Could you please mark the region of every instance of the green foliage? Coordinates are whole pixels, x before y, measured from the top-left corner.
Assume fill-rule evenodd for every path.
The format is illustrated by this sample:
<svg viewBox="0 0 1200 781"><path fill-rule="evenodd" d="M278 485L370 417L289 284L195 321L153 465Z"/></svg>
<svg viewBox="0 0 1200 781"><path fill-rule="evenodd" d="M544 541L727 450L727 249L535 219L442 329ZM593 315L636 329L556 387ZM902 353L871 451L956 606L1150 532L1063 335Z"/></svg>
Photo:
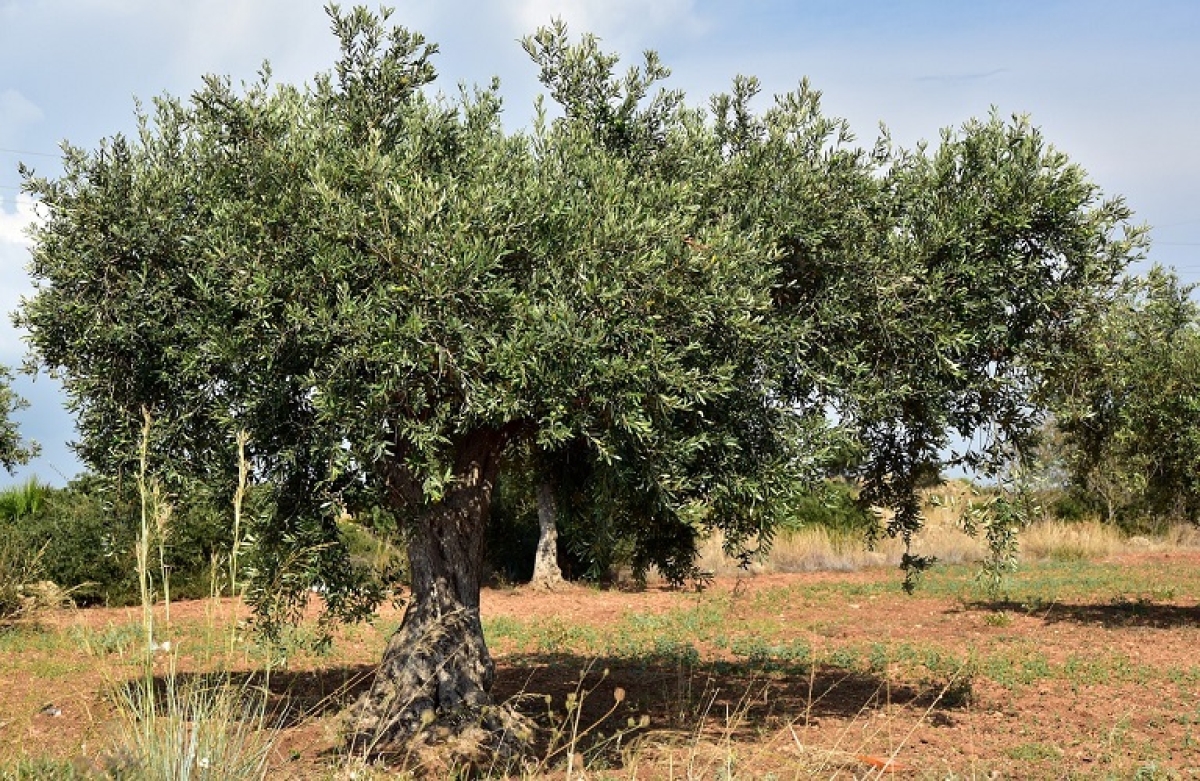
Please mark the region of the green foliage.
<svg viewBox="0 0 1200 781"><path fill-rule="evenodd" d="M535 475L528 469L519 468L519 464L510 464L500 472L494 493L489 517L486 556L486 564L490 575L508 583L526 582L532 577L536 550L539 537L539 525L537 513Z"/></svg>
<svg viewBox="0 0 1200 781"><path fill-rule="evenodd" d="M921 523L916 487L954 435L973 445L955 461L994 469L1038 423L1030 398L1081 317L1096 307L1142 242L1120 201L1109 201L1026 120L993 117L945 134L936 149L858 148L845 122L822 115L819 93L805 82L759 113L756 80L740 77L705 110L658 86L670 75L653 54L623 75L591 36L573 43L560 23L523 42L562 116L551 120L540 104L529 131L505 131L497 84L445 98L428 91L434 47L378 14L329 8L342 53L333 70L303 87L273 85L269 71L240 91L212 76L187 102L166 96L140 117L137 136L106 139L95 152L67 147L60 178L26 175L26 189L43 203L47 218L35 228L31 268L39 290L18 313L40 365L61 376L81 430L80 456L108 475L133 475L145 409L153 415L150 468L176 497L206 485L236 485L236 433L244 431L263 509L250 522L252 597L263 609L297 616L312 585L325 586L331 617L360 618L382 597L376 581L348 555L337 521L340 511L385 505L409 534L427 534L416 520L460 504L456 493L510 448L556 456L577 448L571 492L580 557L601 568L624 550L635 573L654 566L674 582L693 576L697 536L718 528L734 554L772 535L786 490L819 475L848 439L864 502L896 509L889 531L909 539ZM469 512L487 513L485 496Z"/></svg>
<svg viewBox="0 0 1200 781"><path fill-rule="evenodd" d="M853 485L841 480L829 480L810 486L802 487L789 502L788 518L781 524L782 528L796 530L811 525L821 526L835 534L863 539L871 536L879 522L876 516L858 500L858 491Z"/></svg>
<svg viewBox="0 0 1200 781"><path fill-rule="evenodd" d="M30 550L11 537L6 535L0 543L0 621L5 621L21 617L27 613L33 599L28 588L42 578L42 550Z"/></svg>
<svg viewBox="0 0 1200 781"><path fill-rule="evenodd" d="M1135 528L1141 518L1200 520L1200 371L1200 310L1191 298L1193 287L1182 285L1174 273L1155 266L1145 278L1130 278L1113 304L1090 321L1086 336L1064 362L1053 401L1054 421L1062 440L1062 459L1072 484L1100 507L1109 520Z"/></svg>
<svg viewBox="0 0 1200 781"><path fill-rule="evenodd" d="M896 509L888 533L908 538L920 526L918 486L924 473L956 439L966 443L948 462L995 475L1031 442L1039 424L1038 399L1042 378L1057 367L1061 349L1071 341L1080 319L1101 306L1122 270L1143 244L1143 233L1126 225L1130 212L1120 200L1104 200L1079 167L1046 143L1040 132L1021 117L1006 122L995 116L944 133L936 149L886 153L890 163L874 213L875 230L865 236L866 259L842 262L820 281L822 319L840 325L819 349L833 359L832 373L840 387L833 395L839 412L854 428L866 455L859 472L867 502Z"/></svg>
<svg viewBox="0 0 1200 781"><path fill-rule="evenodd" d="M23 441L13 417L14 413L28 406L26 401L11 389L12 375L8 368L0 367L0 465L11 473L15 467L27 463L39 450L39 446L35 443Z"/></svg>
<svg viewBox="0 0 1200 781"><path fill-rule="evenodd" d="M1031 523L1036 513L1032 497L1018 485L1015 489L1007 484L999 490L987 492L981 500L971 502L962 515L962 526L968 534L975 535L982 529L988 545L989 554L979 575L990 595L997 596L1003 587L1005 576L1017 568L1018 532Z"/></svg>
<svg viewBox="0 0 1200 781"><path fill-rule="evenodd" d="M1075 522L1097 517L1101 512L1101 507L1096 497L1081 490L1069 487L1065 489L1046 489L1038 492L1037 503L1044 508L1050 517L1067 522Z"/></svg>
<svg viewBox="0 0 1200 781"><path fill-rule="evenodd" d="M134 546L138 527L138 507L133 497L116 492L95 476L83 476L62 489L49 488L35 480L0 495L0 505L33 508L18 515L7 514L0 526L12 548L26 556L39 555L39 575L68 590L78 604L129 604L138 600L138 583L135 568ZM211 566L227 556L231 540L227 509L196 502L174 508L165 548L166 562L171 569L171 587L173 598L193 598L211 593Z"/></svg>

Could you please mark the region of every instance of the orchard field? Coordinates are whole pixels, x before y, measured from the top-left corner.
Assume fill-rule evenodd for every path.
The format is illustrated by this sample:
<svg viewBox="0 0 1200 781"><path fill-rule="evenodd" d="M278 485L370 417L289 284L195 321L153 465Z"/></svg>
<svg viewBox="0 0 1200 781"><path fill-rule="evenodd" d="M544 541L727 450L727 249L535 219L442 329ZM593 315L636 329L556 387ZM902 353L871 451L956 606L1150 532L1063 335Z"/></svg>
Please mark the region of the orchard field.
<svg viewBox="0 0 1200 781"><path fill-rule="evenodd" d="M552 593L521 587L492 587L482 593L485 634L497 662L496 699L512 701L540 726L538 751L525 765L484 768L497 776L612 779L703 778L1190 778L1200 763L1200 551L1186 546L1148 546L1140 553L1135 545L1093 561L1066 555L1026 564L989 595L971 564L936 568L912 597L901 592L897 570L876 566L856 571L719 575L705 591L670 590L652 583L643 591L568 586ZM338 753L339 710L362 690L400 613L386 608L372 625L343 628L327 653L266 651L239 629L240 606L224 598L157 606L158 632L171 643L154 654L153 673L160 697L208 686L236 693L245 709L203 714L241 742L232 750L260 752L272 778L382 778L385 770ZM0 772L6 778L143 777L122 749L148 723L169 732L176 727L144 719L131 729L129 695L144 671L141 608L55 611L0 633ZM391 758L440 777L455 772L430 756ZM305 624L294 639L297 649L315 627Z"/></svg>

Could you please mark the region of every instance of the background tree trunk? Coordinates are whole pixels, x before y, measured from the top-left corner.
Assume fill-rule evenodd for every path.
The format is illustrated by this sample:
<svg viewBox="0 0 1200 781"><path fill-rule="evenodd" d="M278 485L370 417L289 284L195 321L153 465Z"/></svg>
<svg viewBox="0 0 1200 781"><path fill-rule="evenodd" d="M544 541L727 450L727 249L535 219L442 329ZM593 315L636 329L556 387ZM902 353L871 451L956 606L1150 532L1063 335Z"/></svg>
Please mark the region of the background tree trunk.
<svg viewBox="0 0 1200 781"><path fill-rule="evenodd" d="M554 589L562 585L564 581L557 559L557 503L554 484L549 477L542 477L539 483L537 499L540 532L531 584L539 588Z"/></svg>
<svg viewBox="0 0 1200 781"><path fill-rule="evenodd" d="M414 523L408 542L412 594L400 626L390 639L372 686L351 709L348 740L353 750L377 753L408 748L415 737L428 744L456 737L456 752L484 756L519 751L530 735L517 716L493 704L489 691L494 679L494 664L485 643L479 613L479 602L486 522L503 438L493 431L469 435L460 445L455 467L455 480L441 502L426 507Z"/></svg>

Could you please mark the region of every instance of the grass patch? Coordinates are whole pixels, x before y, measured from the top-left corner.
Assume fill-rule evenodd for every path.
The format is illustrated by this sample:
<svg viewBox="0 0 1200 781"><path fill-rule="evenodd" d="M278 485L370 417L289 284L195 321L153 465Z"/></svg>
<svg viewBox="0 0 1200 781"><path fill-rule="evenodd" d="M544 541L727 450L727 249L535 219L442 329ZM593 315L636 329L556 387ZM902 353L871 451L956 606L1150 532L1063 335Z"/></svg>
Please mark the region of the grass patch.
<svg viewBox="0 0 1200 781"><path fill-rule="evenodd" d="M21 758L14 762L0 765L0 781L98 781L101 777L94 772L71 761L48 757Z"/></svg>
<svg viewBox="0 0 1200 781"><path fill-rule="evenodd" d="M1006 749L1005 754L1011 759L1026 763L1041 762L1060 759L1063 752L1055 746L1034 742L1032 743L1023 743Z"/></svg>
<svg viewBox="0 0 1200 781"><path fill-rule="evenodd" d="M199 779L218 781L264 778L266 774L268 757L274 740L274 733L266 717L267 692L234 683L226 676L192 678L181 682L172 672L160 681L154 679L140 680L122 688L118 693L120 720L116 747L102 758L102 769L107 775L118 778Z"/></svg>

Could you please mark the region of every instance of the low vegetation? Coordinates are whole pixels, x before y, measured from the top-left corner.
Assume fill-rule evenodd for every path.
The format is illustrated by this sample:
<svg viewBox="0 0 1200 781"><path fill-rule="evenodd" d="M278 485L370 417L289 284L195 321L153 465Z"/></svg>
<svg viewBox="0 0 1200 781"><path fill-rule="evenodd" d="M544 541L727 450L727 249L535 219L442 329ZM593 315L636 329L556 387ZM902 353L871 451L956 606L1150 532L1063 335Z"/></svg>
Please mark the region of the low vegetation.
<svg viewBox="0 0 1200 781"><path fill-rule="evenodd" d="M534 728L533 752L518 758L495 756L470 771L497 778L801 778L911 770L925 777L1019 769L1023 777L1053 777L1082 742L1097 772L1169 778L1182 767L1178 752L1197 745L1200 714L1188 716L1185 693L1200 684L1200 670L1185 652L1194 610L1179 596L1200 591L1200 537L1193 529L1159 537L1130 537L1099 521L1036 520L1025 532L1024 565L997 584L977 578L986 546L955 527L963 505L989 493L955 481L931 490L921 551L944 562L926 576L916 596L902 596L894 567L904 549L889 539L866 552L840 487L825 510L783 532L748 571L720 553L719 539L707 542L700 562L717 577L707 592L665 591L653 582L641 593L569 586L566 593L514 591L509 585L485 593L484 631L499 663L498 694ZM310 620L299 625L284 644L260 644L239 601L221 596L221 569L206 601L148 604L144 613L118 608L54 609L48 603L12 614L0 637L0 653L13 662L0 678L9 696L0 711L9 738L0 741L0 778L137 779L381 778L402 775L446 777L469 769L433 750L373 760L337 750L343 722L335 713L364 687L396 613L387 609L377 625L342 627L324 651L313 643L324 631ZM1059 713L1077 699L1101 699L1130 690L1159 692L1135 722L1121 713L1082 738L1033 720L1007 740L980 733L1015 698ZM1162 654L1146 658L1112 643L1112 638L1147 628L1159 630ZM142 566L156 567L153 539L143 538ZM1079 644L1078 632L1108 634L1105 644ZM45 750L23 736L57 732ZM381 551L359 527L363 556ZM1047 626L1075 626L1067 643ZM965 751L956 735L980 743ZM1131 556L1146 560L1136 568L1123 563Z"/></svg>
<svg viewBox="0 0 1200 781"><path fill-rule="evenodd" d="M977 565L945 565L928 574L915 596L904 595L890 566L855 571L721 576L705 592L571 588L566 594L508 588L484 590L484 630L498 661L497 696L525 715L537 730L536 750L522 761L495 761L475 771L494 778L751 778L874 777L889 767L923 778L970 777L993 772L1030 778L1059 778L1065 766L1106 777L1178 778L1200 745L1200 718L1190 694L1200 682L1194 655L1195 605L1185 596L1200 592L1200 553L1155 539L1157 554L1124 540L1109 559L1080 558L1074 549L1026 564L995 593L977 579ZM319 627L302 623L289 647L262 646L243 631L244 608L227 598L173 604L168 625L162 603L154 609L156 647L148 654L137 610L102 608L48 612L0 632L0 651L9 662L0 679L7 695L1 709L0 778L374 778L414 776L448 777L467 768L440 764L438 754L415 754L371 761L337 751L341 705L360 691L398 613L385 608L377 625L341 628L330 648L316 651L308 642Z"/></svg>

